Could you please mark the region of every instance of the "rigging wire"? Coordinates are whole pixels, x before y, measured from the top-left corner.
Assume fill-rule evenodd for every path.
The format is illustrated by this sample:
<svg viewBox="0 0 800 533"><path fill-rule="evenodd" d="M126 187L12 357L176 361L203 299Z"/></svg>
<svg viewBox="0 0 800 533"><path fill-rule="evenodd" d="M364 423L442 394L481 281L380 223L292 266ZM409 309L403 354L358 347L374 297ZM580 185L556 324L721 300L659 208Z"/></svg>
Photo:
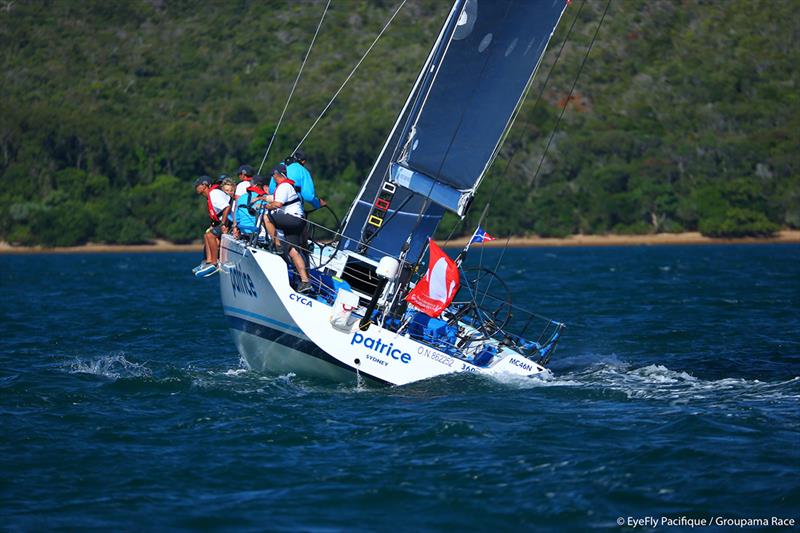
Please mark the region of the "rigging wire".
<svg viewBox="0 0 800 533"><path fill-rule="evenodd" d="M565 103L551 133L536 170L534 177L534 183L538 180L539 173L554 136L557 131L566 109L566 105L570 100L578 80L586 63L601 28L610 5L611 0L608 0L600 20L573 82ZM535 109L541 98L553 71L570 36L583 8L587 2L584 0L574 18L553 64L549 70L541 89L533 106ZM509 246L511 237L510 234L505 243L494 269L495 272L499 267ZM463 224L463 218L454 225L445 242L445 247L454 234ZM506 173L516 153L515 151L507 161L502 174ZM493 198L499 187L500 180L496 180L492 194ZM488 293L488 287L481 301L481 306ZM483 261L483 254L481 254L481 266Z"/></svg>
<svg viewBox="0 0 800 533"><path fill-rule="evenodd" d="M547 74L535 101L532 106L532 111L535 111L541 100L553 72L569 39L583 8L586 4L586 0L584 0L579 8L559 49L554 61ZM446 240L444 246L451 240L456 231L462 227L465 218L457 222L453 227ZM511 155L507 161L503 170L499 176L505 176L517 152L515 150ZM494 198L498 189L502 178L494 181L496 182L489 198Z"/></svg>
<svg viewBox="0 0 800 533"><path fill-rule="evenodd" d="M600 20L582 61L574 79L570 90L554 127L552 130L547 143L541 157L534 176L533 182L537 184L539 174L544 160L546 156L552 141L559 127L567 106L571 98L578 80L586 63L603 23L611 2L611 0L608 0ZM498 268L508 247L511 238L510 235L507 239L500 257L495 268Z"/></svg>
<svg viewBox="0 0 800 533"><path fill-rule="evenodd" d="M274 141L287 109L297 86L305 65L315 42L324 19L329 9L331 0L328 0L306 53L294 82L279 119L268 145L257 173L260 174L262 170Z"/></svg>
<svg viewBox="0 0 800 533"><path fill-rule="evenodd" d="M372 49L388 28L391 23L405 4L407 0L403 0L396 9L384 26L358 62L336 92L320 114L308 130L295 148L293 153L299 149L324 115L331 106L341 92L360 66Z"/></svg>
<svg viewBox="0 0 800 533"><path fill-rule="evenodd" d="M534 184L538 179L539 173L550 146L553 138L559 127L568 103L571 99L573 92L598 35L610 6L611 0L608 0L605 7L602 15L582 61L574 79L570 90L564 105L562 108L557 121L552 130L550 136L540 159L534 178ZM494 270L496 271L499 267L509 246L511 237L509 234ZM581 7L587 2L585 0Z"/></svg>
<svg viewBox="0 0 800 533"><path fill-rule="evenodd" d="M561 112L548 140L547 144L538 165L533 180L535 186L538 182L539 173L554 136L558 129L568 104L572 97L575 87L589 56L609 8L611 0L608 0L596 30L594 34L574 80L566 100L562 107Z"/></svg>
<svg viewBox="0 0 800 533"><path fill-rule="evenodd" d="M534 108L538 103L542 96L544 90L561 53L567 40L573 29L582 9L587 0L584 0L575 17L557 55L556 59L550 69L540 92L534 104ZM449 243L455 231L463 225L463 219L455 223L445 242L445 246ZM430 239L420 253L416 262L415 270L418 268L423 256L429 245ZM425 198L425 203L420 213L420 217L430 201L430 197L434 184L432 183L431 188ZM492 195L494 196L499 186L499 180L496 180ZM488 203L480 220L482 221L488 210L489 206ZM504 172L507 171L514 154L507 163ZM418 226L420 218L418 217L417 223L411 233L412 235ZM486 298L486 292L481 299L481 305ZM483 248L481 251L481 267L483 260ZM491 285L491 280L488 288L487 286L487 293Z"/></svg>
<svg viewBox="0 0 800 533"><path fill-rule="evenodd" d="M535 110L541 101L545 90L565 47L573 31L583 9L586 4L586 0L584 0L575 15L557 53L552 65L550 67L539 92L532 106L532 110ZM456 222L451 230L445 242L444 247L448 244L457 230L462 228L466 217ZM507 160L500 176L505 176L517 152L515 150ZM510 235L495 266L494 272L499 268L506 250L510 241ZM502 179L496 179L490 198L495 197ZM479 222L479 227L487 215L491 205L490 202L485 209ZM484 301L494 279L490 279L489 284L479 305L483 305ZM479 268L483 267L484 251L485 247L481 247L479 263Z"/></svg>

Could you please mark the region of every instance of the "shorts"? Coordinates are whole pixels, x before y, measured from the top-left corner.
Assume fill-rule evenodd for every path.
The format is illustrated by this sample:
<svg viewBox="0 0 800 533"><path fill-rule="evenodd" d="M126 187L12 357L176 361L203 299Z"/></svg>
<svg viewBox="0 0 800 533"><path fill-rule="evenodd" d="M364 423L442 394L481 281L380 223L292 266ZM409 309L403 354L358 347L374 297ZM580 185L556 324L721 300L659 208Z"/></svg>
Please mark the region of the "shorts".
<svg viewBox="0 0 800 533"><path fill-rule="evenodd" d="M304 230L306 226L306 220L302 218L287 214L280 211L275 211L268 214L269 220L274 224L276 228L282 230L285 236L285 240L291 247L296 249L302 253L305 247L303 240Z"/></svg>
<svg viewBox="0 0 800 533"><path fill-rule="evenodd" d="M208 229L207 232L211 233L218 238L221 238L222 232L222 227L220 226L215 226Z"/></svg>

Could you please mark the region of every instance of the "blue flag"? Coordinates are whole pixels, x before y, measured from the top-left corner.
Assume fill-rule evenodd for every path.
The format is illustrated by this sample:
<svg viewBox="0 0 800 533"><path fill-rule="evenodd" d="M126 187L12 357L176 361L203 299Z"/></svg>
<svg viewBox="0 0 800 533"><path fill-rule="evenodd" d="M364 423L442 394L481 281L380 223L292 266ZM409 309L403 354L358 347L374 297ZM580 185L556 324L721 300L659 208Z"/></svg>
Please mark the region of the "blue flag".
<svg viewBox="0 0 800 533"><path fill-rule="evenodd" d="M479 226L475 231L473 235L468 244L489 242L495 240L495 238L486 232L483 228Z"/></svg>

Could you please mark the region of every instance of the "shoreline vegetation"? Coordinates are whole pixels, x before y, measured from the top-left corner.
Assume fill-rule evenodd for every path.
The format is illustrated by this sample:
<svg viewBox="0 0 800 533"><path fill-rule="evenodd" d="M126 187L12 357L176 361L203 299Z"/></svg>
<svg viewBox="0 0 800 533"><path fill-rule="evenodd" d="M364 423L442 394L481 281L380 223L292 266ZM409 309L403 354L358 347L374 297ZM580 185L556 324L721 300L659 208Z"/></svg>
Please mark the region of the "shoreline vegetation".
<svg viewBox="0 0 800 533"><path fill-rule="evenodd" d="M564 238L545 238L534 236L513 236L508 241L508 246L517 248L534 247L571 247L582 246L591 247L657 245L710 245L788 243L800 244L800 230L783 230L770 237L716 238L706 237L697 232L668 233L633 235L574 235ZM89 243L81 246L55 247L33 246L15 246L0 241L0 254L77 253L100 253L198 252L203 250L203 243L177 244L164 240L156 240L148 244L126 245ZM450 240L446 248L461 248L468 242L466 237ZM481 246L489 247L504 247L508 238L498 238Z"/></svg>
<svg viewBox="0 0 800 533"><path fill-rule="evenodd" d="M207 203L195 193L193 182L200 175L234 174L241 164L272 166L302 143L318 194L331 206L313 218L321 226L336 228L368 177L450 9L447 2L428 0L409 1L362 64L359 59L395 9L391 2L344 2L329 11L294 91L299 59L308 51L324 2L209 2L209 9L197 9L193 2L13 2L0 12L2 86L0 106L0 242L52 249L89 243L193 242L208 222ZM796 2L687 2L628 0L617 2L576 2L564 14L514 121L463 221L448 211L438 226L437 240L481 225L493 234L562 237L573 235L657 235L652 237L569 238L565 241L523 239L518 245L613 244L675 241L682 232L697 232L718 238L771 235L782 228L800 230L800 158L796 132L800 130L800 47L796 47ZM360 68L344 88L346 73L359 63Z"/></svg>

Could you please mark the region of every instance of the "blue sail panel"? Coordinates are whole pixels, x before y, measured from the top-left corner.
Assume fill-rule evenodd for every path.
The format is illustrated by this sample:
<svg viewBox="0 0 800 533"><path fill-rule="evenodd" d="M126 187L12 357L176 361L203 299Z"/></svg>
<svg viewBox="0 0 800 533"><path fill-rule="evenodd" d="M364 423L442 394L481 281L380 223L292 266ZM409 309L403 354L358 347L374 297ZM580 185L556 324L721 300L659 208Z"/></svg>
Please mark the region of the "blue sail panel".
<svg viewBox="0 0 800 533"><path fill-rule="evenodd" d="M447 209L464 216L480 182L495 156L528 88L554 30L566 6L566 0L456 0L380 155L345 220L342 240L345 249L355 250L377 259L384 255L399 256L406 241L410 243L408 257L418 257ZM388 196L382 192L388 184L397 190Z"/></svg>
<svg viewBox="0 0 800 533"><path fill-rule="evenodd" d="M421 195L401 187L397 189L390 202L388 210L382 213L380 227L376 228L370 222L381 191L389 179L391 165L399 156L402 144L421 105L423 96L433 77L434 71L431 67L443 54L445 46L454 30L463 0L458 0L452 8L429 54L382 150L345 219L341 240L343 249L357 251L377 260L385 255L398 256L410 235L409 257L417 257L427 244L427 237L434 232L444 212L442 208Z"/></svg>
<svg viewBox="0 0 800 533"><path fill-rule="evenodd" d="M472 195L494 157L544 53L547 44L566 6L565 0L497 0L491 1L467 0L460 14L458 24L426 95L424 103L409 133L400 162L406 169L430 177L460 194ZM426 196L431 185L422 180L410 180L410 190ZM455 204L450 199L442 206L461 215L466 201Z"/></svg>
<svg viewBox="0 0 800 533"><path fill-rule="evenodd" d="M400 189L394 203L401 209L389 209L379 231L373 233L374 237L366 240L367 247L362 247L361 228L352 228L351 232L345 234L343 238L343 248L359 252L375 260L387 255L397 257L408 236L413 235L409 244L409 257L417 257L427 244L427 237L434 232L444 212L443 208L430 202L421 214L424 199L407 191ZM352 215L355 220L367 220L373 204L362 200L353 206Z"/></svg>

